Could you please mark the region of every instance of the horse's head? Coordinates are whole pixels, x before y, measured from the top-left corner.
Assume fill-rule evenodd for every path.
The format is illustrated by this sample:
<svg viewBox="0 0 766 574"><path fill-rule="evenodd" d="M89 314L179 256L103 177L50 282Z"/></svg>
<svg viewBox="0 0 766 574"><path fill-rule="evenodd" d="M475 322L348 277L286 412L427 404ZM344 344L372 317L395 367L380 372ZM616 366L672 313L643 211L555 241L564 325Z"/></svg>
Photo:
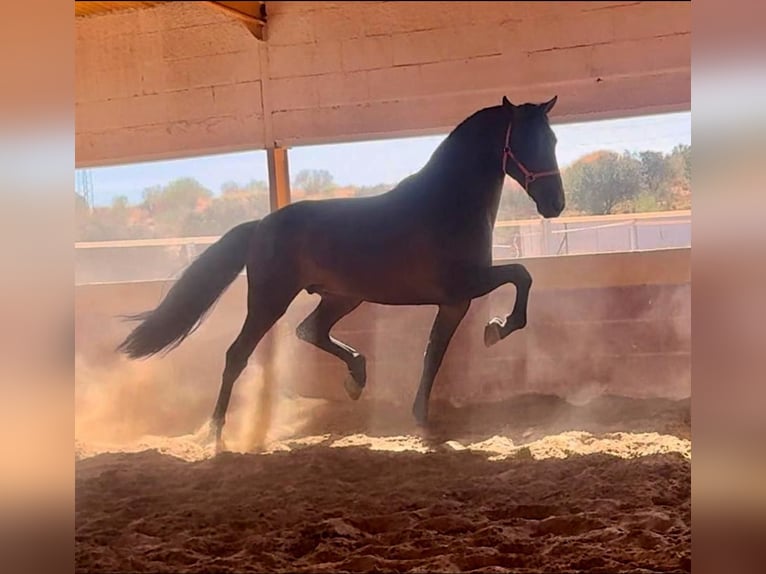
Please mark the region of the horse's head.
<svg viewBox="0 0 766 574"><path fill-rule="evenodd" d="M540 214L546 218L558 217L565 207L565 195L555 153L557 140L549 124L547 116L557 101L557 97L553 97L550 101L539 105L532 104L514 105L504 96L502 106L508 121L508 127L504 134L503 167L504 172L518 182L534 201Z"/></svg>

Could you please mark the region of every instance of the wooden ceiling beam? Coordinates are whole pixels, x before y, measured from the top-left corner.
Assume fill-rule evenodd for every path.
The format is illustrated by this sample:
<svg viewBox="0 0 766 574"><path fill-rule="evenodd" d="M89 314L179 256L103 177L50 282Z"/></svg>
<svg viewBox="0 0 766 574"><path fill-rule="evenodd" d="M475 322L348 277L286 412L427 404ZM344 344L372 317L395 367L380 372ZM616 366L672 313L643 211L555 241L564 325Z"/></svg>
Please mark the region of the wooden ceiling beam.
<svg viewBox="0 0 766 574"><path fill-rule="evenodd" d="M265 2L261 1L245 2L231 2L207 1L203 3L237 20L249 30L253 36L260 40L264 40L266 19L265 14ZM153 8L166 3L161 1L147 2L132 2L128 1L118 2L75 1L75 17L93 16L122 11Z"/></svg>
<svg viewBox="0 0 766 574"><path fill-rule="evenodd" d="M240 21L251 33L255 37L260 40L264 40L265 36L264 31L266 22L265 15L265 6L263 2L258 2L259 10L259 15L255 16L251 14L232 7L233 2L229 2L207 1L208 4Z"/></svg>

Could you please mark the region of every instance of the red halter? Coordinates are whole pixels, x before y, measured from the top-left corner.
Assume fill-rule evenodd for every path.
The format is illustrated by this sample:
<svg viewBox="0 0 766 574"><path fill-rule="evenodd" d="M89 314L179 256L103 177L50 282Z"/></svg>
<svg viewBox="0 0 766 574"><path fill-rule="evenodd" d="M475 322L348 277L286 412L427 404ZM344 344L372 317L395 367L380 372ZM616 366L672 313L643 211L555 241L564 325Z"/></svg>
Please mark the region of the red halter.
<svg viewBox="0 0 766 574"><path fill-rule="evenodd" d="M554 170L539 172L534 172L530 170L519 160L515 156L511 150L510 143L512 123L509 123L506 134L505 145L503 152L502 166L504 174L507 174L507 162L508 158L512 159L525 177L524 189L528 191L529 184L542 177L550 176L559 174L560 170Z"/></svg>

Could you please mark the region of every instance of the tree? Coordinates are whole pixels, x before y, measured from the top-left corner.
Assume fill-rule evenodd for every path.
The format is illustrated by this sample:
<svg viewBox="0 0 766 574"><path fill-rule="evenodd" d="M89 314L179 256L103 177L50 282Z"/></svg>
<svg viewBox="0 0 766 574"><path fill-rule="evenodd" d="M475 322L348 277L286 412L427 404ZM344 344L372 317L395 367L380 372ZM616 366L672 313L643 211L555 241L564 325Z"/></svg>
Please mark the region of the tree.
<svg viewBox="0 0 766 574"><path fill-rule="evenodd" d="M87 239L90 222L91 211L86 198L82 195L75 192L75 220L76 234L75 241L81 241Z"/></svg>
<svg viewBox="0 0 766 574"><path fill-rule="evenodd" d="M498 211L497 221L503 221L534 218L537 214L537 209L534 201L518 183L508 178L503 188L500 200Z"/></svg>
<svg viewBox="0 0 766 574"><path fill-rule="evenodd" d="M680 173L687 184L690 185L691 175L691 146L686 144L678 144L673 150L671 154L671 158L677 160L680 165Z"/></svg>
<svg viewBox="0 0 766 574"><path fill-rule="evenodd" d="M126 195L120 195L113 198L112 203L112 210L116 212L126 212L129 207L129 201Z"/></svg>
<svg viewBox="0 0 766 574"><path fill-rule="evenodd" d="M234 194L239 193L241 189L239 183L232 181L225 181L221 186L221 194L223 195Z"/></svg>
<svg viewBox="0 0 766 574"><path fill-rule="evenodd" d="M238 183L233 181L228 181L221 185L222 196L247 194L256 195L261 195L268 197L269 188L267 183L263 181L254 179L249 181L246 185L242 186Z"/></svg>
<svg viewBox="0 0 766 574"><path fill-rule="evenodd" d="M665 209L670 205L672 197L672 187L674 183L674 169L669 157L660 152L652 151L644 151L637 154L641 164L641 193L643 204L652 205L649 209ZM636 209L637 212L643 209Z"/></svg>
<svg viewBox="0 0 766 574"><path fill-rule="evenodd" d="M161 185L155 185L144 189L142 194L143 198L142 206L151 214L153 214L161 206L163 189Z"/></svg>
<svg viewBox="0 0 766 574"><path fill-rule="evenodd" d="M315 195L324 193L332 190L335 186L334 178L330 172L326 170L313 170L303 169L294 177L293 186L304 190L309 195Z"/></svg>
<svg viewBox="0 0 766 574"><path fill-rule="evenodd" d="M169 211L193 211L198 205L200 200L212 198L212 192L203 186L195 178L180 178L170 182L163 188L162 195L162 206Z"/></svg>
<svg viewBox="0 0 766 574"><path fill-rule="evenodd" d="M221 196L213 199L208 207L202 212L191 214L185 221L183 232L189 234L197 235L202 234L222 234L238 224L265 216L270 211L268 187L264 181L252 180L244 186L234 182L223 183Z"/></svg>
<svg viewBox="0 0 766 574"><path fill-rule="evenodd" d="M190 226L185 223L188 218L197 221L200 218L194 215L196 211L204 209L212 200L212 192L200 184L196 179L187 177L174 180L163 187L155 186L144 190L144 201L141 207L145 210L154 222L156 236L169 236L178 235Z"/></svg>
<svg viewBox="0 0 766 574"><path fill-rule="evenodd" d="M573 206L584 213L597 215L614 213L617 206L636 197L641 189L641 162L627 153L621 155L611 151L600 151L581 158L562 172L566 192Z"/></svg>
<svg viewBox="0 0 766 574"><path fill-rule="evenodd" d="M661 189L668 187L671 181L672 175L672 168L667 157L663 153L655 151L644 151L637 154L641 163L641 182L644 189L653 193L659 194Z"/></svg>

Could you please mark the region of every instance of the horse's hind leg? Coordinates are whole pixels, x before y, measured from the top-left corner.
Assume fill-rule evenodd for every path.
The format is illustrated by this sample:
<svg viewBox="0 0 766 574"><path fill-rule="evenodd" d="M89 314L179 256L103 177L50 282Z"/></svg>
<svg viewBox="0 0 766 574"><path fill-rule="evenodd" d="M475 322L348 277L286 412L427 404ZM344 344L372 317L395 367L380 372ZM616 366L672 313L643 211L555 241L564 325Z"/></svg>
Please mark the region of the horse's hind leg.
<svg viewBox="0 0 766 574"><path fill-rule="evenodd" d="M296 333L299 338L339 358L348 366L349 376L344 383L345 390L353 400L358 400L366 383L366 358L353 348L333 338L329 333L331 329L339 320L353 311L360 305L361 300L330 295L323 295L317 307L296 329Z"/></svg>
<svg viewBox="0 0 766 574"><path fill-rule="evenodd" d="M274 295L280 289L269 286L268 290L253 290L252 286L248 298L248 313L243 326L238 336L227 351L224 371L222 377L222 382L212 418L212 428L216 443L216 451L223 450L222 432L234 384L246 367L249 359L260 341L287 309L294 296L287 296L282 294Z"/></svg>
<svg viewBox="0 0 766 574"><path fill-rule="evenodd" d="M412 411L418 424L424 425L427 421L429 401L433 383L442 363L446 351L455 332L465 316L470 306L470 299L456 304L440 306L435 320L433 324L425 354L421 379L417 394Z"/></svg>

